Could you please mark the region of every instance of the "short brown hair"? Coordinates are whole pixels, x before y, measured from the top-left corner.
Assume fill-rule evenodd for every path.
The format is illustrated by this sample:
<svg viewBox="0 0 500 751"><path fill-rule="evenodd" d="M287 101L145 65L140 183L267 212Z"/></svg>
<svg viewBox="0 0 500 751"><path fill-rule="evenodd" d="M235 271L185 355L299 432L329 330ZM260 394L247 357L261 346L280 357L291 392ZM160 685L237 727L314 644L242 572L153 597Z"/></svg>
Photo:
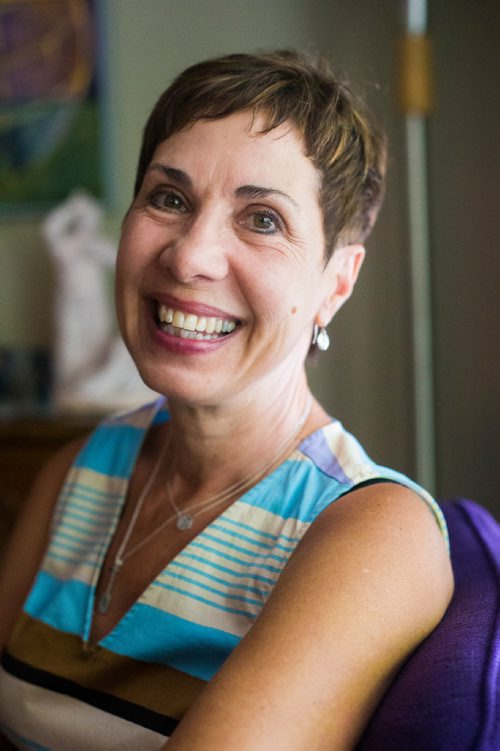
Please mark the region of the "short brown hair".
<svg viewBox="0 0 500 751"><path fill-rule="evenodd" d="M303 138L306 154L322 176L320 203L323 213L326 257L330 256L337 245L363 241L373 226L383 197L386 155L385 138L377 129L365 107L347 85L337 80L326 60L321 57L314 58L290 49L263 54L234 54L201 62L186 69L160 97L146 124L135 184L135 195L140 190L145 172L159 143L201 119L217 119L245 110L264 115L266 123L262 132L267 132L286 121L292 122Z"/></svg>

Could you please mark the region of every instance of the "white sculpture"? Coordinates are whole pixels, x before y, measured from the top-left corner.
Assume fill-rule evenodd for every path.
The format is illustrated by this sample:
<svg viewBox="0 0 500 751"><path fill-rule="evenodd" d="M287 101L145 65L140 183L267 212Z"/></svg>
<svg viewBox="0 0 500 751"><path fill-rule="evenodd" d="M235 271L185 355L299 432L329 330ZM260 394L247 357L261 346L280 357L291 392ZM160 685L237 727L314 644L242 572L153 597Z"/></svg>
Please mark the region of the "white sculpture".
<svg viewBox="0 0 500 751"><path fill-rule="evenodd" d="M54 369L53 402L58 408L74 411L108 411L135 406L157 396L142 381L125 346L116 330L114 313L110 299L108 278L115 261L116 247L102 235L102 212L98 203L85 193L78 192L50 213L42 225L42 233L55 263L56 277Z"/></svg>

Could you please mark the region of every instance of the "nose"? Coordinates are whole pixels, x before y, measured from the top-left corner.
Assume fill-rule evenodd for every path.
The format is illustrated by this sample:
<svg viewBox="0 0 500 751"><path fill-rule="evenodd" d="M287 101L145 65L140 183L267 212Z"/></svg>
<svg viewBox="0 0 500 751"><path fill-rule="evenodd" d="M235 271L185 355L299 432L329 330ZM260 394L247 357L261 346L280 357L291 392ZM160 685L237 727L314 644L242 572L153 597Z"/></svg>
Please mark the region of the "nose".
<svg viewBox="0 0 500 751"><path fill-rule="evenodd" d="M160 265L169 270L176 280L185 283L198 279L207 279L215 281L224 279L228 273L229 265L227 249L228 231L216 217L209 217L200 215L182 228L178 235L169 239L160 257Z"/></svg>

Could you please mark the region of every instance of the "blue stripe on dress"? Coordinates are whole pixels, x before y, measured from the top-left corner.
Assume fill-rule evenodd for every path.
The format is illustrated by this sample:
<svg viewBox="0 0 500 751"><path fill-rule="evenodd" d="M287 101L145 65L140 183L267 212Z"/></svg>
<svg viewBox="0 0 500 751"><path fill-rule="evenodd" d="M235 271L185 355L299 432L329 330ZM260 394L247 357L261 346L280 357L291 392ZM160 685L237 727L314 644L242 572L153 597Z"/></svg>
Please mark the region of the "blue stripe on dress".
<svg viewBox="0 0 500 751"><path fill-rule="evenodd" d="M60 518L58 521L57 528L54 535L58 534L61 529L67 530L69 529L74 531L80 533L81 537L88 540L90 536L95 534L97 525L95 523L92 528L88 525L80 525L64 521ZM105 529L106 533L110 527L106 527Z"/></svg>
<svg viewBox="0 0 500 751"><path fill-rule="evenodd" d="M258 600L238 594L230 594L229 592L210 586L199 581L199 579L174 572L170 570L165 575L194 586L211 594L215 594L219 597L261 607L263 602L262 598ZM226 608L216 601L208 600L204 601L217 607L222 607ZM155 584L165 587L172 586L166 584L166 582L155 581ZM189 590L182 590L182 594L193 595L194 593Z"/></svg>
<svg viewBox="0 0 500 751"><path fill-rule="evenodd" d="M84 502L89 506L100 506L104 500L112 509L119 505L123 494L119 494L114 497L112 493L103 492L97 497L94 495L90 494L88 490L81 491L80 486L75 484L72 488L65 488L61 494L61 501L71 500L72 503L74 498Z"/></svg>
<svg viewBox="0 0 500 751"><path fill-rule="evenodd" d="M63 486L61 496L68 495L72 497L76 488L79 488L82 493L87 493L92 496L96 496L94 499L94 503L100 503L103 498L110 501L115 500L118 504L124 495L121 493L115 493L109 492L107 488L103 489L89 485L88 483L82 482L74 478L73 478Z"/></svg>
<svg viewBox="0 0 500 751"><path fill-rule="evenodd" d="M243 547L227 541L222 537L210 534L208 530L213 528L213 524L204 531L199 534L198 539L207 540L214 542L231 551L239 552L253 558L253 560L267 560L272 559L280 563L286 563L289 556L279 555L264 552L260 553L246 547Z"/></svg>
<svg viewBox="0 0 500 751"><path fill-rule="evenodd" d="M54 552L51 550L47 552L47 558L63 563L66 563L73 567L82 565L83 566L87 566L91 568L95 568L96 562L100 564L100 558L95 554L91 554L93 555L93 559L86 560L85 563L82 563L81 555L78 557L70 557L66 555L61 555Z"/></svg>
<svg viewBox="0 0 500 751"><path fill-rule="evenodd" d="M93 549L92 551L93 544L91 540L87 540L86 542L67 542L63 540L59 540L55 538L52 542L49 552L53 552L54 547L70 553L74 552L80 556L85 555L90 556L94 555L98 560L98 555Z"/></svg>
<svg viewBox="0 0 500 751"><path fill-rule="evenodd" d="M107 475L112 467L112 477L128 478L134 466L136 457L144 437L144 429L124 424L102 424L91 437L90 441L83 446L75 461L75 467L89 469Z"/></svg>
<svg viewBox="0 0 500 751"><path fill-rule="evenodd" d="M221 605L214 601L209 599L177 587L159 582L154 582L154 585L181 595L224 612L248 618L254 618L257 617L248 611Z"/></svg>
<svg viewBox="0 0 500 751"><path fill-rule="evenodd" d="M248 491L237 503L244 503L270 512L286 520L310 523L315 517L313 510L318 500L324 498L331 502L352 486L348 484L343 484L321 472L313 465L309 459L299 461L292 459L288 459L271 474L267 476L257 485Z"/></svg>
<svg viewBox="0 0 500 751"><path fill-rule="evenodd" d="M292 553L296 546L286 546L278 543L272 544L261 542L239 532L227 529L221 522L225 522L224 518L219 517L219 523L215 522L211 522L210 529L220 531L229 536L234 537L243 542L249 543L253 546L259 548L264 548L269 551L277 549L282 550L288 553Z"/></svg>
<svg viewBox="0 0 500 751"><path fill-rule="evenodd" d="M291 537L281 533L278 535L267 532L246 523L239 522L225 515L218 520L225 522L224 523L233 525L233 526L253 532L255 535L274 540L279 540L279 539L290 542L297 543L301 540L301 537Z"/></svg>
<svg viewBox="0 0 500 751"><path fill-rule="evenodd" d="M176 559L185 558L202 563L208 568L227 573L235 577L250 579L256 581L260 581L267 584L274 585L277 577L273 578L266 577L259 574L256 574L251 571L247 572L234 571L233 569L217 564L213 561L204 558L182 550L178 555Z"/></svg>
<svg viewBox="0 0 500 751"><path fill-rule="evenodd" d="M60 538L68 540L85 548L88 549L89 544L90 540L88 535L83 534L79 535L72 534L67 532L61 531L61 529L57 529L54 535L54 541L58 541Z"/></svg>
<svg viewBox="0 0 500 751"><path fill-rule="evenodd" d="M224 553L213 547L197 542L197 538L195 538L190 544L190 546L203 550L209 553L212 553L223 559L236 563L242 567L254 567L275 573L280 574L282 569L277 567L261 563L256 563L255 560L251 561L245 561L230 555Z"/></svg>
<svg viewBox="0 0 500 751"><path fill-rule="evenodd" d="M240 641L240 637L216 628L200 625L143 603L136 603L114 630L102 640L99 645L115 653L139 660L167 665L204 680L210 680Z"/></svg>
<svg viewBox="0 0 500 751"><path fill-rule="evenodd" d="M72 510L72 504L63 512L64 520L65 518L81 521L84 526L80 529L92 530L94 531L102 528L107 530L109 526L108 522L112 521L115 514L112 514L106 518L102 519L92 519L89 514L78 513L78 512ZM58 525L64 526L65 522L63 522L60 515L57 521Z"/></svg>
<svg viewBox="0 0 500 751"><path fill-rule="evenodd" d="M87 605L91 592L90 587L85 583L74 580L61 580L47 572L41 571L38 575L34 586L29 595L24 607L25 612L32 617L37 619L48 625L67 633L79 635L83 634L83 625L85 621Z"/></svg>
<svg viewBox="0 0 500 751"><path fill-rule="evenodd" d="M214 582L228 588L234 589L238 589L260 595L261 595L264 589L245 584L239 584L229 580L216 576L207 573L201 569L174 560L169 564L169 568L178 568L193 573L197 576ZM164 575L173 575L171 570L164 572Z"/></svg>
<svg viewBox="0 0 500 751"><path fill-rule="evenodd" d="M106 521L113 517L116 513L116 508L114 507L98 510L87 506L77 501L83 499L78 493L72 494L69 508L78 510L88 516L101 517Z"/></svg>

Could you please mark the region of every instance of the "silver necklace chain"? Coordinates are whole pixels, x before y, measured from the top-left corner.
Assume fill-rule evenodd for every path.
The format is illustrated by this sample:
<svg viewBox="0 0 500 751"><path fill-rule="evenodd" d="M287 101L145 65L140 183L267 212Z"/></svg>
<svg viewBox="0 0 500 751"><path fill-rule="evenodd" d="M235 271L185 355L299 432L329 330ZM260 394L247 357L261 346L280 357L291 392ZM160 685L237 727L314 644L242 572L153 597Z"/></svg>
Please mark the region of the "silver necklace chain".
<svg viewBox="0 0 500 751"><path fill-rule="evenodd" d="M307 418L313 401L309 399L305 408L299 419L292 436L286 436L279 445L273 457L262 464L248 477L229 486L223 490L196 504L192 505L181 511L175 503L172 494L171 486L168 480L165 482L167 498L177 517L176 528L183 531L191 528L195 518L206 511L236 495L240 495L261 479L273 466L283 460L284 456L289 454ZM157 533L156 529L151 536ZM165 521L162 526L167 525Z"/></svg>
<svg viewBox="0 0 500 751"><path fill-rule="evenodd" d="M238 494L240 495L263 478L266 473L290 454L306 421L312 406L312 399L310 396L291 437L286 435L271 459L267 460L261 465L249 476L243 480L236 482L214 495L181 511L173 500L171 486L167 479L165 485L167 498L174 512L149 534L126 552L127 546L134 528L147 496L155 481L170 443L169 439L164 443L152 471L141 492L126 530L110 569L110 575L106 586L98 599L98 611L103 614L107 613L111 602L114 583L125 562L146 545L175 519L177 530L186 531L192 527L194 519L209 510Z"/></svg>

